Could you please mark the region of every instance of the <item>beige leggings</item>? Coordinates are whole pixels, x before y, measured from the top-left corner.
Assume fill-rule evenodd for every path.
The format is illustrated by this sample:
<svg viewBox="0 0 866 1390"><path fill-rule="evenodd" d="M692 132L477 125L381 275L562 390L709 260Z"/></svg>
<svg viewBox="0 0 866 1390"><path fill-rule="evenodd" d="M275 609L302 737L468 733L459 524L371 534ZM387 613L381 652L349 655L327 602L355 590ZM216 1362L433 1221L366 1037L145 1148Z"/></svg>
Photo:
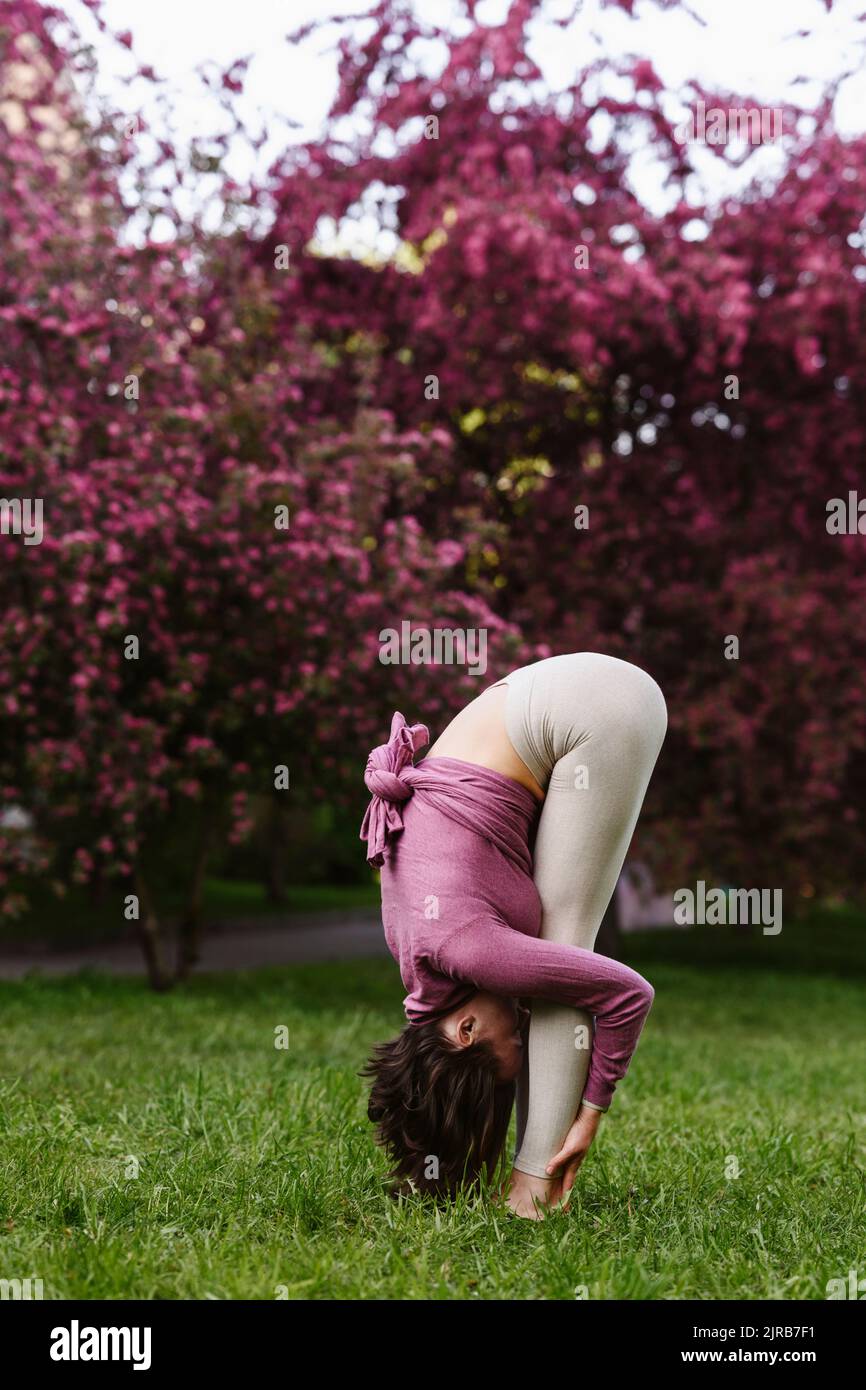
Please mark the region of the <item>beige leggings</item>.
<svg viewBox="0 0 866 1390"><path fill-rule="evenodd" d="M602 918L614 891L667 726L666 704L658 684L642 670L624 660L584 651L550 658L520 669L507 676L506 727L512 746L546 792L534 848L534 876L543 908L542 938L592 949ZM518 1086L516 1168L544 1178L546 1165L559 1149L577 1113L589 1069L592 1019L586 1012L536 999L533 1004L527 1053Z"/></svg>

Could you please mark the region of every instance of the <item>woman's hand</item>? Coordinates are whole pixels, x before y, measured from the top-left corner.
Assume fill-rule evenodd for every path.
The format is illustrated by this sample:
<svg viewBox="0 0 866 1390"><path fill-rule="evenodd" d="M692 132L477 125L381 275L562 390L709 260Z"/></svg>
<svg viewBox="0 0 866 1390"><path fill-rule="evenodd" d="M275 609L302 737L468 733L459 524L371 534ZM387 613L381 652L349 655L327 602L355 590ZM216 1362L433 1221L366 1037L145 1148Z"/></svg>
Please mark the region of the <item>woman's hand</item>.
<svg viewBox="0 0 866 1390"><path fill-rule="evenodd" d="M596 1135L603 1111L581 1106L577 1116L566 1137L560 1150L551 1160L547 1167L547 1172L551 1177L555 1177L560 1185L560 1195L565 1198L573 1187L577 1171L581 1165Z"/></svg>

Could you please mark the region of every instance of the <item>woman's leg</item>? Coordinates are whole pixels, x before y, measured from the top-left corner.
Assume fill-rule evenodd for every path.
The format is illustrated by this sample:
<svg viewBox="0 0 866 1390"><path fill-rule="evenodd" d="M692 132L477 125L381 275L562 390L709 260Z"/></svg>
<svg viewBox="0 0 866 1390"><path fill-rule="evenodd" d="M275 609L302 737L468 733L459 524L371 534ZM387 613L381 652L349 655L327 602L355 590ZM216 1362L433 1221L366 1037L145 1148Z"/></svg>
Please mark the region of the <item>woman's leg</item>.
<svg viewBox="0 0 866 1390"><path fill-rule="evenodd" d="M624 661L594 653L580 653L546 660L513 673L507 679L506 723L511 744L547 793L538 828L534 853L534 875L543 907L542 938L591 949L623 863L667 725L666 705L659 687L644 671ZM575 1008L534 1001L526 1063L518 1089L518 1143L515 1168L543 1179L549 1159L557 1152L576 1115L587 1076L591 1052L592 1018Z"/></svg>

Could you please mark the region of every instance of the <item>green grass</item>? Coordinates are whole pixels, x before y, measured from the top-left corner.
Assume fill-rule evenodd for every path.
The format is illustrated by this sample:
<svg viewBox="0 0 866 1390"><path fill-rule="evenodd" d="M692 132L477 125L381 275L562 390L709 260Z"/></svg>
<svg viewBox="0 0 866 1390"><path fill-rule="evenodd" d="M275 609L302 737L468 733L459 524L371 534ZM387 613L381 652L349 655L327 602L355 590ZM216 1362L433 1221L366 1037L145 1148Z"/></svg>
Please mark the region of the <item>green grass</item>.
<svg viewBox="0 0 866 1390"><path fill-rule="evenodd" d="M687 941L675 932L628 943L627 955L656 986L656 1001L640 1048L579 1178L571 1211L539 1224L518 1221L477 1197L438 1207L418 1198L397 1205L383 1194L384 1158L373 1145L357 1070L372 1044L401 1026L401 989L393 965L379 961L310 966L196 980L170 996L153 996L136 983L91 976L0 985L0 1278L43 1278L45 1298L274 1298L279 1285L294 1299L573 1299L582 1288L591 1299L825 1298L827 1280L866 1270L863 924L838 916L818 929L847 951L848 979L833 965L817 974L808 962L815 943L793 932L788 943L738 942L736 960L708 965L701 953L730 949L726 933L690 933L694 961L686 964ZM274 1029L288 1026L290 1049L274 1049Z"/></svg>

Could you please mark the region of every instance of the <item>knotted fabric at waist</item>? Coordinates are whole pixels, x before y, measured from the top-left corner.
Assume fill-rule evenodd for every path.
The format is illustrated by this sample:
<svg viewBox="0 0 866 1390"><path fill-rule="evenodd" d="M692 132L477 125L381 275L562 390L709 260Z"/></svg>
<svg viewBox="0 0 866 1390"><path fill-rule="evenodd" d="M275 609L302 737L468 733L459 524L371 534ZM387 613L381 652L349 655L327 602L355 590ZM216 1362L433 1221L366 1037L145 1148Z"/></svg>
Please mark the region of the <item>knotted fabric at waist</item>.
<svg viewBox="0 0 866 1390"><path fill-rule="evenodd" d="M490 769L446 757L423 760L417 768L411 764L415 751L426 746L430 735L423 724L408 726L401 713L394 713L389 741L373 750L367 760L365 783L372 796L359 835L368 842L367 863L379 867L384 863L386 850L395 835L404 829L402 806L417 791L426 806L439 812L448 819L489 841L525 872L531 873L532 858L529 846L529 831L538 805L529 789Z"/></svg>
<svg viewBox="0 0 866 1390"><path fill-rule="evenodd" d="M367 862L378 867L383 864L385 848L392 835L403 829L403 821L399 806L411 796L413 788L411 778L415 770L411 764L415 753L429 742L429 731L423 723L408 726L402 714L396 711L392 718L390 734L387 742L374 748L369 755L364 777L365 783L372 796L361 827L360 838L367 840Z"/></svg>

